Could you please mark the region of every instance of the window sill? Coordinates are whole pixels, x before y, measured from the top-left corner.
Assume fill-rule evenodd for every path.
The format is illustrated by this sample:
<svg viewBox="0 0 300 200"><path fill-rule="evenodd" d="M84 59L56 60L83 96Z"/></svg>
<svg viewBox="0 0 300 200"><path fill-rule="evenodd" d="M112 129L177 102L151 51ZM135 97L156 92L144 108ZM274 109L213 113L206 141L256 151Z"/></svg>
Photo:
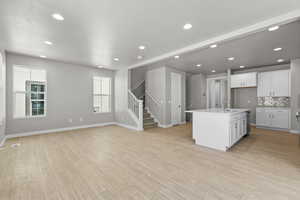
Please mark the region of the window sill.
<svg viewBox="0 0 300 200"><path fill-rule="evenodd" d="M47 116L45 115L42 115L38 116L32 116L18 117L17 117L12 118L18 120L21 119L31 119L40 118L44 118Z"/></svg>

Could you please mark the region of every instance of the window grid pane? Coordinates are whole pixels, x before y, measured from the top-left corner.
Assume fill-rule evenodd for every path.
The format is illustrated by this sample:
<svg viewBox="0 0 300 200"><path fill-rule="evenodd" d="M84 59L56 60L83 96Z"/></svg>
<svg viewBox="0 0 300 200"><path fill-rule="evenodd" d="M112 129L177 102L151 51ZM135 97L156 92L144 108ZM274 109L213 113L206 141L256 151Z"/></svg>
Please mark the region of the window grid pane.
<svg viewBox="0 0 300 200"><path fill-rule="evenodd" d="M97 112L101 113L107 112L111 112L111 78L105 77L94 77L93 80L93 109L94 107L93 111L97 113Z"/></svg>

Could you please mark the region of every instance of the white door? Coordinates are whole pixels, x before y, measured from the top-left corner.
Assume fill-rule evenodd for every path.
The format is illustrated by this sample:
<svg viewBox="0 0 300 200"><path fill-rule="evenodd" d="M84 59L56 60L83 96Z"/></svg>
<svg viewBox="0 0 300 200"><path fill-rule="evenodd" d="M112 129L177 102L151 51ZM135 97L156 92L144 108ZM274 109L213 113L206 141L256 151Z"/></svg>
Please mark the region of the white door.
<svg viewBox="0 0 300 200"><path fill-rule="evenodd" d="M181 75L177 73L173 73L172 71L171 76L171 121L173 125L180 124L181 120L181 113L182 109L181 98L182 98L181 91Z"/></svg>

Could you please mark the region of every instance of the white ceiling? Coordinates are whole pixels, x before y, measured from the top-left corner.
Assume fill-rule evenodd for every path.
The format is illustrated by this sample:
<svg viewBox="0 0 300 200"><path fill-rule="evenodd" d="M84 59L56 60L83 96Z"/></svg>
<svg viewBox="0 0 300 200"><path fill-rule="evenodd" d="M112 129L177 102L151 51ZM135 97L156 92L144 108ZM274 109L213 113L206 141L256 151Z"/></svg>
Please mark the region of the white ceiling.
<svg viewBox="0 0 300 200"><path fill-rule="evenodd" d="M211 72L216 69L216 73L224 73L228 69L240 69L240 66L245 66L245 68L279 64L276 60L280 59L284 59L286 63L295 58L300 58L300 21L296 21L279 27L277 31L270 32L266 30L227 42L219 43L217 48L212 49L207 47L206 48L180 55L180 59L174 59L174 57L169 58L148 66L149 67L161 66L165 65L174 68L191 73L215 74ZM272 50L275 48L282 48L282 50L276 52ZM234 57L235 61L228 61L229 57ZM197 64L201 64L201 67L197 67Z"/></svg>
<svg viewBox="0 0 300 200"><path fill-rule="evenodd" d="M251 25L270 18L300 9L300 0L228 0L224 1L216 0L150 0L40 0L0 0L0 48L10 51L35 56L44 55L52 59L94 66L103 65L113 69L135 65L141 61L136 59L138 55L144 55L144 61L185 47L192 44L247 26ZM62 23L51 19L51 14L56 12L60 13L66 18ZM193 25L192 30L184 31L181 27L187 22ZM146 45L146 50L142 52L138 49L138 45ZM52 46L44 45L45 39L54 42ZM120 62L114 62L113 57L118 57Z"/></svg>

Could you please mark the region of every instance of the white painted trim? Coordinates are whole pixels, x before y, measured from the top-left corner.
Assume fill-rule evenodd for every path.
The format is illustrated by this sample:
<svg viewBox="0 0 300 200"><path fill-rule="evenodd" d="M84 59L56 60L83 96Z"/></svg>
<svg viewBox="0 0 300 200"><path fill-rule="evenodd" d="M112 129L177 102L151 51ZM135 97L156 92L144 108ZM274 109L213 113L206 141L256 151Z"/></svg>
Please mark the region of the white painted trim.
<svg viewBox="0 0 300 200"><path fill-rule="evenodd" d="M130 128L128 129L140 130L138 131L143 131L143 124L141 124L143 122L140 122L140 121L130 109L128 109L128 112L133 119L134 119L135 123L139 126L140 125L140 128L131 126L128 127L132 127L134 128ZM124 125L125 124L120 124L120 126Z"/></svg>
<svg viewBox="0 0 300 200"><path fill-rule="evenodd" d="M4 146L6 139L6 137L4 135L0 140L0 147Z"/></svg>
<svg viewBox="0 0 300 200"><path fill-rule="evenodd" d="M183 48L155 57L136 64L134 64L128 67L130 69L151 64L171 57L185 53L205 48L208 48L208 46L215 43L219 43L236 39L255 33L262 31L271 26L276 25L281 25L286 24L299 19L300 17L300 9L294 11L263 21L257 23L225 34L205 40Z"/></svg>
<svg viewBox="0 0 300 200"><path fill-rule="evenodd" d="M300 134L300 130L290 130L289 132L293 134Z"/></svg>
<svg viewBox="0 0 300 200"><path fill-rule="evenodd" d="M256 128L264 129L269 130L279 131L286 132L290 132L290 129L287 129L277 128L264 126L256 125Z"/></svg>
<svg viewBox="0 0 300 200"><path fill-rule="evenodd" d="M142 130L144 129L140 130L139 128L132 126L120 123L116 123L116 125L129 129L137 131L144 131Z"/></svg>
<svg viewBox="0 0 300 200"><path fill-rule="evenodd" d="M49 133L61 132L73 130L82 129L86 128L99 127L111 125L116 125L116 122L109 122L107 123L95 124L79 126L74 127L70 127L55 129L51 129L38 131L28 132L12 134L9 134L5 136L5 139L7 139L21 137L36 135L48 134Z"/></svg>
<svg viewBox="0 0 300 200"><path fill-rule="evenodd" d="M169 128L174 126L172 124L164 125L163 125L159 123L158 126L158 127L163 128Z"/></svg>

